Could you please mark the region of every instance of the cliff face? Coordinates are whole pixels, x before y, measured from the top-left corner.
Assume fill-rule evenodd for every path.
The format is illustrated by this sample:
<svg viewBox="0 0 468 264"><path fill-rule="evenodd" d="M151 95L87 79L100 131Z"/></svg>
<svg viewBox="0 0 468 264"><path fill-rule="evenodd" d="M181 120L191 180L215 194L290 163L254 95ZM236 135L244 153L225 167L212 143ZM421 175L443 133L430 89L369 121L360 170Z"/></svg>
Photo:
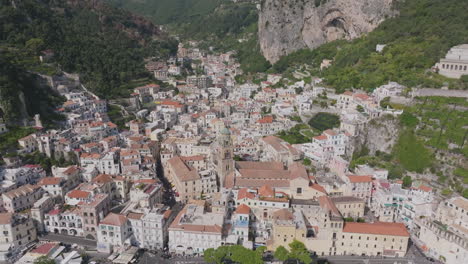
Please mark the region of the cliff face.
<svg viewBox="0 0 468 264"><path fill-rule="evenodd" d="M352 158L351 157L354 151L360 151L364 146L368 149L370 155L375 155L377 151L388 153L391 153L393 148L397 141L400 130L399 119L392 116L388 115L378 118L374 119L367 123L366 127L359 131L359 135L353 139L349 149L347 150L348 158Z"/></svg>
<svg viewBox="0 0 468 264"><path fill-rule="evenodd" d="M259 13L259 37L260 45L263 55L271 62L275 62L282 56L302 48L315 48L327 42L342 38L349 39L359 37L360 35L371 31L376 27L386 18L395 14L392 5L393 0L286 0L262 0L261 9Z"/></svg>

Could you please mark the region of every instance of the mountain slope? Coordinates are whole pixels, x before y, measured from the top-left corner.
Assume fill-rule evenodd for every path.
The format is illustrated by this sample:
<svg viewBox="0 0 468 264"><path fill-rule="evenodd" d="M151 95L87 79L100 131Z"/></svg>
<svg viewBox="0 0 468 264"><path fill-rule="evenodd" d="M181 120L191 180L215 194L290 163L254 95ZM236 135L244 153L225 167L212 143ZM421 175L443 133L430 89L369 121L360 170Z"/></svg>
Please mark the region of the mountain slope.
<svg viewBox="0 0 468 264"><path fill-rule="evenodd" d="M195 17L201 17L209 14L217 7L221 4L222 0L108 0L108 2L114 5L131 11L146 17L158 24L164 24L184 22L188 22Z"/></svg>
<svg viewBox="0 0 468 264"><path fill-rule="evenodd" d="M302 48L315 48L325 43L338 39L352 39L360 36L365 33L370 32L386 18L395 14L392 8L392 4L395 0L356 0L352 1L344 0L317 0L313 1L295 0L284 1L282 0L265 0L261 2L261 9L259 13L259 40L263 55L271 62L275 62L282 56Z"/></svg>
<svg viewBox="0 0 468 264"><path fill-rule="evenodd" d="M68 72L79 72L86 85L100 96L109 97L124 95L129 92L119 87L130 80L147 75L143 66L143 58L149 56L159 56L175 51L177 43L168 38L155 26L150 22L127 12L107 5L99 1L85 0L74 1L52 0L37 1L31 0L17 0L13 6L11 1L1 0L0 14L2 18L0 41L0 47L22 55L25 68L29 69L39 64L37 58L41 51L47 49L54 51L55 55L53 63L60 65L62 69ZM27 43L32 40L38 43L37 47L29 53L25 53ZM158 49L160 42L170 42L170 51ZM144 50L144 47L151 45L156 48Z"/></svg>
<svg viewBox="0 0 468 264"><path fill-rule="evenodd" d="M327 83L340 91L351 88L362 88L370 90L389 81L396 81L411 87L421 85L427 87L439 87L448 82L454 88L464 88L468 85L433 74L427 71L453 46L464 43L468 43L468 5L468 1L448 0L444 1L436 0L412 0L410 1L399 1L396 7L399 12L398 16L388 19L367 35L351 41L335 41L321 46L314 50L301 50L281 58L274 66L276 71L281 72L295 65L302 64L312 64L317 70L322 59L333 59L333 65L323 72L314 72L324 77ZM376 51L376 44L383 44L387 45L381 54Z"/></svg>

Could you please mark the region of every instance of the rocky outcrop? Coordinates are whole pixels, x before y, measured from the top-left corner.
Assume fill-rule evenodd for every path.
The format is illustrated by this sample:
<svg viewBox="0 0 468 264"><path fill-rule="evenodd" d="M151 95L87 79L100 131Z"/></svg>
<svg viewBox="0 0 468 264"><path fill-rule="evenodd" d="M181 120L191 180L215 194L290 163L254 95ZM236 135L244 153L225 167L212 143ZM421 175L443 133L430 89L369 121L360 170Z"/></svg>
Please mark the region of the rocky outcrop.
<svg viewBox="0 0 468 264"><path fill-rule="evenodd" d="M282 56L303 48L315 48L327 42L342 38L347 39L355 38L364 33L370 32L388 17L396 14L392 7L393 0L279 0L262 0L259 15L259 41L262 52L266 59L271 62L275 62Z"/></svg>
<svg viewBox="0 0 468 264"><path fill-rule="evenodd" d="M366 126L359 131L359 135L353 138L349 149L347 150L348 158L351 158L352 153L356 151L360 151L364 148L368 149L369 155L375 155L377 151L381 152L390 153L392 152L393 148L397 141L400 130L399 119L396 117L390 115L386 115L379 118L374 119L368 122Z"/></svg>

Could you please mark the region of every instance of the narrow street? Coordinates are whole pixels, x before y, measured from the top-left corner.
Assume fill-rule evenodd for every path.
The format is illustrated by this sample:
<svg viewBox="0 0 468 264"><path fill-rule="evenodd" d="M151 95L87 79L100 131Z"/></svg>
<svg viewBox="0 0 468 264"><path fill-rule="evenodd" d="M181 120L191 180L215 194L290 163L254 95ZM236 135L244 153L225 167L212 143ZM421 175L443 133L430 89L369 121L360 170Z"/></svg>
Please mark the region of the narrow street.
<svg viewBox="0 0 468 264"><path fill-rule="evenodd" d="M81 237L69 236L67 235L55 234L50 233L39 238L40 241L56 241L72 245L73 244L75 244L86 247L88 249L96 249L97 243L95 240L86 239Z"/></svg>

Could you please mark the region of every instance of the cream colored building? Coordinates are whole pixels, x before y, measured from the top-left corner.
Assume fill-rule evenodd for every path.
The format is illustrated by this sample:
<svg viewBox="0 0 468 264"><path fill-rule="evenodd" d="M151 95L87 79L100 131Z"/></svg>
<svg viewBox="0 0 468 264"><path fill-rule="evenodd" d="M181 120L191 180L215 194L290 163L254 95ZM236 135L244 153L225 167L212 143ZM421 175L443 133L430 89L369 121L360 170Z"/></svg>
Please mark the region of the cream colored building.
<svg viewBox="0 0 468 264"><path fill-rule="evenodd" d="M464 45L455 46L450 49L447 54L445 58L441 59L439 63L437 63L435 67L438 69L439 74L451 78L459 78L464 75L468 75L468 44L462 44Z"/></svg>
<svg viewBox="0 0 468 264"><path fill-rule="evenodd" d="M468 199L463 197L459 196L441 202L438 207L435 213L435 218L439 221L445 224L452 225L457 225L464 228L468 230Z"/></svg>
<svg viewBox="0 0 468 264"><path fill-rule="evenodd" d="M438 221L435 221L428 218L415 219L415 225L419 226L419 232L416 233L421 245L420 245L425 255L429 256L448 264L452 264L465 263L468 258L468 230L458 225L452 225L448 226Z"/></svg>
<svg viewBox="0 0 468 264"><path fill-rule="evenodd" d="M364 216L365 206L365 202L363 199L351 196L341 196L337 197L332 197L331 199L342 215L344 217L346 217L359 218Z"/></svg>
<svg viewBox="0 0 468 264"><path fill-rule="evenodd" d="M13 250L19 248L23 247L36 240L37 239L36 230L32 219L27 216L22 215L18 214L8 213L0 213L0 220L0 260L6 260L7 254Z"/></svg>
<svg viewBox="0 0 468 264"><path fill-rule="evenodd" d="M123 248L126 244L126 240L129 239L132 233L127 217L119 214L109 213L99 224L99 229L97 233L97 247L98 251L103 252L110 252L117 249ZM130 244L128 240L128 245Z"/></svg>
<svg viewBox="0 0 468 264"><path fill-rule="evenodd" d="M415 232L418 240L418 244L425 254L436 259L448 264L465 263L468 258L468 199L458 196L447 200L442 201L435 212L433 217L419 217L414 220Z"/></svg>
<svg viewBox="0 0 468 264"><path fill-rule="evenodd" d="M3 201L3 205L7 211L13 213L21 211L27 209L31 208L37 200L41 198L42 194L42 190L39 186L27 184L2 194Z"/></svg>
<svg viewBox="0 0 468 264"><path fill-rule="evenodd" d="M166 176L175 188L177 199L184 202L188 202L189 199L198 199L203 194L213 193L217 191L216 176L213 171L200 171L189 165L179 156L175 156L167 161L164 169Z"/></svg>
<svg viewBox="0 0 468 264"><path fill-rule="evenodd" d="M204 204L188 204L179 213L170 226L168 230L169 234L169 242L168 246L170 252L174 252L180 254L189 254L196 253L203 254L204 250L211 248L216 248L222 245L223 241L222 232L224 221L224 215L215 213L206 212Z"/></svg>
<svg viewBox="0 0 468 264"><path fill-rule="evenodd" d="M305 222L304 217L300 211L293 212L287 209L281 209L276 211L273 215L273 225L271 239L267 243L267 248L270 250L276 250L280 245L288 249L289 247L288 245L295 240L302 242L304 242L307 234L307 230Z"/></svg>

